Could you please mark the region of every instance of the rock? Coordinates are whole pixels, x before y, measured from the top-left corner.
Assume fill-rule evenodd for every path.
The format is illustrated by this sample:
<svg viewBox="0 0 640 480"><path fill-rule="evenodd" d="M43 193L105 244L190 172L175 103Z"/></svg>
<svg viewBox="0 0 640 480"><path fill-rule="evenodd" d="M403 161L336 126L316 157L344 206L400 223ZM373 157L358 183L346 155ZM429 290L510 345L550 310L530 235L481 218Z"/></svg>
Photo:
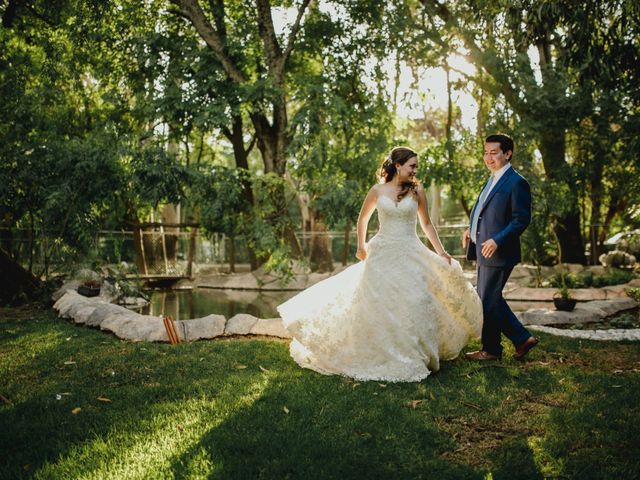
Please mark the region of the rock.
<svg viewBox="0 0 640 480"><path fill-rule="evenodd" d="M223 335L225 332L225 328L226 320L224 316L212 314L205 317L197 319L184 320L176 322L176 325L181 341L192 341L202 339L208 339L217 337Z"/></svg>
<svg viewBox="0 0 640 480"><path fill-rule="evenodd" d="M98 303L93 305L87 305L79 308L73 317L75 323L83 324L87 322L88 319L93 313L97 307Z"/></svg>
<svg viewBox="0 0 640 480"><path fill-rule="evenodd" d="M120 305L124 306L129 309L138 309L143 307L149 304L149 301L144 298L140 297L125 297L121 300Z"/></svg>
<svg viewBox="0 0 640 480"><path fill-rule="evenodd" d="M557 289L551 288L541 288L519 287L503 295L505 299L510 300L542 301L552 301L553 295Z"/></svg>
<svg viewBox="0 0 640 480"><path fill-rule="evenodd" d="M630 287L625 284L621 285L616 285L604 287L603 290L605 294L607 299L622 298L628 298L626 293L626 289Z"/></svg>
<svg viewBox="0 0 640 480"><path fill-rule="evenodd" d="M612 300L592 301L578 304L572 312L567 312L548 309L531 309L517 315L525 325L578 324L585 323L596 322L622 311L632 309L638 306L639 303L629 298L621 298Z"/></svg>
<svg viewBox="0 0 640 480"><path fill-rule="evenodd" d="M588 309L583 308L583 306L579 305L571 312L560 311L544 309L531 309L525 312L521 312L518 316L524 325L542 325L565 324L571 324L595 322L599 321L601 318L600 314Z"/></svg>
<svg viewBox="0 0 640 480"><path fill-rule="evenodd" d="M603 289L595 288L581 288L579 289L571 289L569 290L572 297L573 298L579 301L604 300L607 298L607 294Z"/></svg>
<svg viewBox="0 0 640 480"><path fill-rule="evenodd" d="M284 327L280 318L276 318L274 319L258 319L258 320L249 333L256 335L261 335L277 337L282 338L293 338L287 331Z"/></svg>
<svg viewBox="0 0 640 480"><path fill-rule="evenodd" d="M593 301L581 305L581 308L599 313L602 319L612 315L613 315L621 311L632 309L638 306L639 303L629 298L616 298L616 299Z"/></svg>
<svg viewBox="0 0 640 480"><path fill-rule="evenodd" d="M52 301L56 302L68 291L72 290L73 291L77 291L77 289L80 284L80 280L71 280L66 282L57 290L52 294Z"/></svg>
<svg viewBox="0 0 640 480"><path fill-rule="evenodd" d="M61 298L55 303L53 307L61 318L73 318L77 311L81 308L88 305L96 305L103 302L98 297L88 298L79 294L74 290L67 290Z"/></svg>
<svg viewBox="0 0 640 480"><path fill-rule="evenodd" d="M640 288L640 278L635 278L637 279L633 279L626 284L627 287L632 288Z"/></svg>
<svg viewBox="0 0 640 480"><path fill-rule="evenodd" d="M226 325L224 333L226 335L244 335L249 334L254 325L260 320L256 317L248 314L240 314L236 314L233 318L229 319Z"/></svg>
<svg viewBox="0 0 640 480"><path fill-rule="evenodd" d="M246 273L240 274L226 276L224 283L224 288L228 288L233 289L233 288L248 289L259 289L260 287L259 283L255 276L251 273Z"/></svg>
<svg viewBox="0 0 640 480"><path fill-rule="evenodd" d="M119 307L124 309L126 313L115 315L111 315L104 320L100 326L102 330L108 330L112 332L121 339L137 341L161 341L168 342L168 336L161 318L137 314L121 307Z"/></svg>
<svg viewBox="0 0 640 480"><path fill-rule="evenodd" d="M87 319L85 323L89 326L97 327L102 325L103 322L108 319L112 319L119 316L123 316L132 314L132 312L125 308L114 304L106 303L102 303L97 305L96 309L93 312Z"/></svg>

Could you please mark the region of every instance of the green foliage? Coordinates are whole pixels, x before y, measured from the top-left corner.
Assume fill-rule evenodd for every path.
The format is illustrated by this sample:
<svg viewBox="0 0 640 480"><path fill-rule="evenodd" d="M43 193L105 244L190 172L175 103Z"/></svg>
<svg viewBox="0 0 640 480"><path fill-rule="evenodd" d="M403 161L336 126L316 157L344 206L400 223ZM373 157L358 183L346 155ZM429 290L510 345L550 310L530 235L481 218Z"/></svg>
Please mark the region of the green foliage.
<svg viewBox="0 0 640 480"><path fill-rule="evenodd" d="M624 313L609 321L610 326L614 328L628 329L633 328L638 328L639 323L638 314Z"/></svg>
<svg viewBox="0 0 640 480"><path fill-rule="evenodd" d="M625 291L628 296L634 300L638 302L640 302L640 288L629 288L625 290Z"/></svg>
<svg viewBox="0 0 640 480"><path fill-rule="evenodd" d="M634 273L626 270L610 269L606 274L596 275L589 271L586 271L575 274L571 273L567 274L557 273L546 279L545 283L551 287L561 287L565 285L569 288L588 288L592 287L596 288L627 283L637 277Z"/></svg>
<svg viewBox="0 0 640 480"><path fill-rule="evenodd" d="M249 206L243 193L248 177L248 172L226 167L212 167L199 176L192 187L200 212L200 223L207 232L221 232L233 237L244 233L243 228L247 223L251 223L251 219L246 217Z"/></svg>

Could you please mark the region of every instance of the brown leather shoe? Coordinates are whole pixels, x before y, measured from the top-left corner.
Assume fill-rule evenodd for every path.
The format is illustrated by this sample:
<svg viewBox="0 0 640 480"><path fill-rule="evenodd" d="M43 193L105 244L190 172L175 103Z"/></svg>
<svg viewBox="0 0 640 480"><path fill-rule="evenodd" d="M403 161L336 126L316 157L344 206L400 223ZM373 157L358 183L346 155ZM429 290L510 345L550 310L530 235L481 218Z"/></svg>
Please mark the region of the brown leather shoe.
<svg viewBox="0 0 640 480"><path fill-rule="evenodd" d="M513 356L515 359L522 360L531 349L540 343L540 340L535 337L531 336L521 345L516 347L516 352Z"/></svg>
<svg viewBox="0 0 640 480"><path fill-rule="evenodd" d="M482 350L479 351L468 352L463 355L469 360L477 361L500 360L501 356L494 355Z"/></svg>

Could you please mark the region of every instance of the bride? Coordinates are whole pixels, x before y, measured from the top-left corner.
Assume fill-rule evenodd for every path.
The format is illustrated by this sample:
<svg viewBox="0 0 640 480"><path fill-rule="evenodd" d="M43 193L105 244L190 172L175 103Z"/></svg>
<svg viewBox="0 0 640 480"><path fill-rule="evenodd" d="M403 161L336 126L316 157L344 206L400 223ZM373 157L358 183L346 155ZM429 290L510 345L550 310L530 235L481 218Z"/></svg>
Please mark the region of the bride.
<svg viewBox="0 0 640 480"><path fill-rule="evenodd" d="M362 206L357 225L358 247L356 257L362 261L303 291L278 307L284 325L293 337L290 347L290 354L300 366L325 374L338 374L361 380L404 381L408 382L419 381L439 369L440 360L454 359L470 339L480 336L482 321L482 308L480 300L472 286L465 278L459 264L445 251L428 214L425 191L415 178L418 159L415 152L405 147L395 147L378 172L381 182L370 189ZM380 227L375 236L365 244L367 223L377 208ZM416 218L436 252L429 250L416 235Z"/></svg>

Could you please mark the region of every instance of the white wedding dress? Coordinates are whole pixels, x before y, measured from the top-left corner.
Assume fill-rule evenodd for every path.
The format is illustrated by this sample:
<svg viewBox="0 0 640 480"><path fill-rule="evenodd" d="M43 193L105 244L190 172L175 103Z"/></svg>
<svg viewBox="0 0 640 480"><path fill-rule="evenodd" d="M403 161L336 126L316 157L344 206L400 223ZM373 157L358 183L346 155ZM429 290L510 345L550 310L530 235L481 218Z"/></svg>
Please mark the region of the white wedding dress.
<svg viewBox="0 0 640 480"><path fill-rule="evenodd" d="M416 235L417 203L409 194L398 203L385 196L378 196L377 205L380 229L366 246L368 258L308 288L277 307L285 327L294 337L290 345L290 354L300 366L325 374L338 374L361 380L400 381L419 381L438 369L440 360L454 359L470 339L480 337L482 321L482 305L476 291L466 279L458 262L452 260L452 265L426 247Z"/></svg>

